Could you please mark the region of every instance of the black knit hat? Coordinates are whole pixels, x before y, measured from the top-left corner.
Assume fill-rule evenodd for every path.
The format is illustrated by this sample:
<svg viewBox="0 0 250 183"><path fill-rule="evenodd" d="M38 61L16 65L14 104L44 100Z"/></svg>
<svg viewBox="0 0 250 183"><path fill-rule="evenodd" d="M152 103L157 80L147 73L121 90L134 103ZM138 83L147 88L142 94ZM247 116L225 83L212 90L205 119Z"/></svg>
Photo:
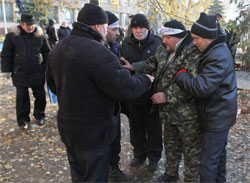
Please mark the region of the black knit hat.
<svg viewBox="0 0 250 183"><path fill-rule="evenodd" d="M145 15L141 14L136 14L132 19L131 24L131 28L136 27L143 27L149 29L149 22L146 17Z"/></svg>
<svg viewBox="0 0 250 183"><path fill-rule="evenodd" d="M30 14L24 13L21 15L21 22L23 22L29 24L34 24L35 23L34 16Z"/></svg>
<svg viewBox="0 0 250 183"><path fill-rule="evenodd" d="M117 20L118 22L118 17L117 19L116 15L109 11L105 11L108 17L108 22L109 20L108 25L110 25L116 22Z"/></svg>
<svg viewBox="0 0 250 183"><path fill-rule="evenodd" d="M213 15L208 15L204 13L200 13L200 16L198 20L192 25L191 30L192 33L203 38L212 39L216 39L217 37L217 30L216 21L217 17Z"/></svg>
<svg viewBox="0 0 250 183"><path fill-rule="evenodd" d="M174 20L171 20L165 23L164 26L165 27L174 29L171 31L169 31L169 35L166 31L165 35L173 36L174 37L181 38L185 37L187 33L186 29L182 23L178 21L173 19Z"/></svg>
<svg viewBox="0 0 250 183"><path fill-rule="evenodd" d="M86 3L83 8L82 8L78 14L77 21L80 22L84 23L88 25L104 24L108 23L108 19L107 15L104 10L100 7L94 4L88 3Z"/></svg>

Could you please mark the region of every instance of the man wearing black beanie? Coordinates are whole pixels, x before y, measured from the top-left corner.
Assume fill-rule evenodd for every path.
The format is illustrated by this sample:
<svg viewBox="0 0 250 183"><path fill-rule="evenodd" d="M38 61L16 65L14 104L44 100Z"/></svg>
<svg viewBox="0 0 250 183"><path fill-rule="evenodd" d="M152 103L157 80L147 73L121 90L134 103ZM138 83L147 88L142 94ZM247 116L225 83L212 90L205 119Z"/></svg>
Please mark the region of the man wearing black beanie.
<svg viewBox="0 0 250 183"><path fill-rule="evenodd" d="M160 31L163 38L163 42L164 46L159 47L155 55L144 61L130 64L127 61L125 67L140 73L150 73L155 72L156 80L154 91L154 93L151 98L155 108L159 111L160 121L164 126L164 143L166 160L165 163L165 172L157 180L157 182L177 182L179 178L178 172L181 159L183 153L184 161L184 182L198 182L198 175L199 157L201 150L201 129L197 117L196 104L194 99L188 94L184 92L178 87L174 81L175 74L180 68L185 66L193 76L196 76L197 70L197 61L200 55L199 51L192 43L193 40L189 31L187 31L182 23L176 20L170 20L164 24Z"/></svg>
<svg viewBox="0 0 250 183"><path fill-rule="evenodd" d="M229 49L226 45L223 37L216 38L217 27L216 26L216 17L201 13L199 18L192 26L191 30L194 40L193 42L202 53L199 62L198 73L197 77L194 77L187 72L187 70L182 70L177 73L176 81L179 86L188 93L194 96L198 101L198 107L199 121L201 124L203 131L203 143L201 155L200 174L200 182L226 182L226 147L229 130L234 124L236 120L237 108L237 87L233 59Z"/></svg>
<svg viewBox="0 0 250 183"><path fill-rule="evenodd" d="M140 75L133 76L125 69L121 66L118 58L109 50L104 45L104 39L107 33L108 19L107 15L103 9L97 5L86 3L79 13L77 20L73 25L73 29L71 35L60 41L51 53L47 63L46 79L51 91L58 96L58 102L59 106L57 123L62 142L65 144L71 172L72 182L108 182L111 143L114 139L116 134L116 120L119 114L120 109L117 100L126 100L135 98L146 92L151 85L152 76Z"/></svg>
<svg viewBox="0 0 250 183"><path fill-rule="evenodd" d="M130 164L131 167L136 167L142 165L145 161L147 157L149 159L148 170L155 171L158 167L158 162L161 157L162 147L162 135L161 124L159 123L158 112L150 112L152 103L150 98L153 92L153 85L149 91L142 96L133 101L129 101L129 114L130 136L130 140L133 147L133 151L134 157L131 161ZM149 30L149 22L144 14L136 14L133 18L131 22L132 34L128 35L123 42L121 46L121 56L123 57L131 63L137 62L148 58L154 54L158 47L162 43L162 39L158 36L156 36L152 30Z"/></svg>

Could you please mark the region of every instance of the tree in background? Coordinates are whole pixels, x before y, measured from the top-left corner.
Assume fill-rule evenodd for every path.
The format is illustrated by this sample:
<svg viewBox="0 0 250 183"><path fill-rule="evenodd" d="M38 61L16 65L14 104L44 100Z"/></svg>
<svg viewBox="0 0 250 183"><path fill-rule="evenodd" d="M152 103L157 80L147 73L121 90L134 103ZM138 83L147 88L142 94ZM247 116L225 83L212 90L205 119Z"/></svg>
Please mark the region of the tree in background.
<svg viewBox="0 0 250 183"><path fill-rule="evenodd" d="M233 21L229 21L228 25L227 23L227 28L228 30L232 30L237 33L240 38L240 41L238 45L237 44L238 50L238 54L241 54L240 59L243 63L248 71L249 70L250 70L250 27L250 3L249 1L241 0L231 0L231 3L235 3L237 6L237 10L239 14L239 16Z"/></svg>
<svg viewBox="0 0 250 183"><path fill-rule="evenodd" d="M199 18L200 12L208 12L209 5L210 6L213 2L213 0L201 0L197 1L193 0L138 0L138 5L142 10L142 11L147 13L150 15L149 18L150 22L154 24L157 22L159 27L165 22L170 19L176 19L180 21L184 24L185 24L187 29L188 28Z"/></svg>
<svg viewBox="0 0 250 183"><path fill-rule="evenodd" d="M48 18L51 12L50 10L55 6L56 6L60 9L59 10L63 8L64 7L66 7L70 9L77 7L78 7L78 2L77 0L71 1L73 0L29 0L27 1L22 1L23 13L28 13L33 14L37 23L40 26L44 29L46 26L48 22ZM21 14L20 8L19 10L19 14Z"/></svg>
<svg viewBox="0 0 250 183"><path fill-rule="evenodd" d="M209 7L209 11L208 14L213 15L217 14L215 13L220 13L222 16L224 13L224 8L221 1L219 0L214 0L213 4Z"/></svg>

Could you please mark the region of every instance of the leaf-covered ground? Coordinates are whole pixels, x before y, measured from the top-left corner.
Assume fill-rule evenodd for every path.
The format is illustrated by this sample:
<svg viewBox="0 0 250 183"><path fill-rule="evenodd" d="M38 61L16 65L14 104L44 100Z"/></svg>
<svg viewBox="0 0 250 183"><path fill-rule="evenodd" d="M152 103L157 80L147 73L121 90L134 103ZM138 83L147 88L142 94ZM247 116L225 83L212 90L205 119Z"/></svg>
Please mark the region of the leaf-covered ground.
<svg viewBox="0 0 250 183"><path fill-rule="evenodd" d="M0 78L0 182L71 182L70 176L69 167L64 146L61 142L57 131L56 120L56 116L57 106L48 103L46 110L46 125L42 127L38 126L31 115L31 120L32 128L27 131L19 130L16 123L15 110L15 89L11 84L11 79L4 79ZM236 125L231 129L228 142L227 173L227 178L228 182L250 182L250 90L238 90L239 113ZM146 164L137 169L129 167L129 162L132 157L132 149L129 140L129 135L128 122L126 116L122 115L122 141L121 164L121 169L132 176L134 182L155 182L156 178L164 172L164 155L159 164L160 168L154 173L147 171ZM182 182L182 170L183 164L180 167L180 182Z"/></svg>

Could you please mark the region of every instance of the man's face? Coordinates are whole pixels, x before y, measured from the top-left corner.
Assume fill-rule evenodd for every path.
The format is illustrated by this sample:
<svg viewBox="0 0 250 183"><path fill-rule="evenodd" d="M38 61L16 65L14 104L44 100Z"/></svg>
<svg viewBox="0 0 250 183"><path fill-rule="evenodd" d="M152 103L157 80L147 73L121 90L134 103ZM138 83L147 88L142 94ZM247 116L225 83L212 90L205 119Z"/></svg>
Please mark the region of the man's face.
<svg viewBox="0 0 250 183"><path fill-rule="evenodd" d="M66 22L62 22L62 27L67 27L67 23Z"/></svg>
<svg viewBox="0 0 250 183"><path fill-rule="evenodd" d="M20 22L20 25L25 32L28 33L32 33L33 32L35 27L34 24L29 24L22 22Z"/></svg>
<svg viewBox="0 0 250 183"><path fill-rule="evenodd" d="M100 24L102 25L98 25L97 31L104 37L102 38L106 38L107 32L107 30L108 24Z"/></svg>
<svg viewBox="0 0 250 183"><path fill-rule="evenodd" d="M144 40L147 36L149 31L147 28L141 27L133 27L132 30L133 34L136 39L140 41L140 40Z"/></svg>
<svg viewBox="0 0 250 183"><path fill-rule="evenodd" d="M163 36L163 43L165 46L167 51L172 52L170 51L175 51L176 47L176 45L181 39L179 38L167 35L163 35L162 38Z"/></svg>
<svg viewBox="0 0 250 183"><path fill-rule="evenodd" d="M106 40L110 43L114 43L112 42L116 41L117 37L120 35L118 26L117 28L112 28L108 27L107 30Z"/></svg>
<svg viewBox="0 0 250 183"><path fill-rule="evenodd" d="M194 40L193 39L193 44L202 52L210 45L213 40L214 39L209 39L203 38L194 34L192 34L192 36Z"/></svg>

